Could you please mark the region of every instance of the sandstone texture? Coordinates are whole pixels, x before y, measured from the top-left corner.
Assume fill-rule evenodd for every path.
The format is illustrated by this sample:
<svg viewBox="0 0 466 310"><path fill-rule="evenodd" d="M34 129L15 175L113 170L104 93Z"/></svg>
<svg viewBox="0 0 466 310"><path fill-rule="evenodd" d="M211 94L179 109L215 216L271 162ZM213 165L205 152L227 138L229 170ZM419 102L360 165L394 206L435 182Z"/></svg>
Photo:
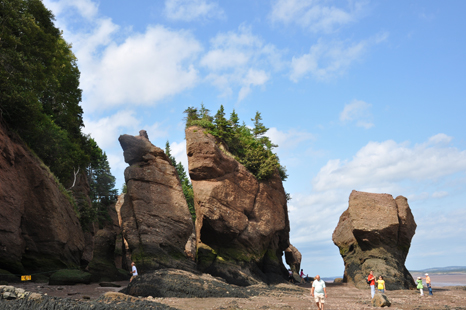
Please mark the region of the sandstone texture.
<svg viewBox="0 0 466 310"><path fill-rule="evenodd" d="M103 228L98 230L94 238L94 249L93 258L87 267L92 276L91 281L96 282L105 280L108 281L113 281L129 279L129 271L119 271L115 263L116 242L118 234L120 236L121 230L118 221L118 215L113 204L107 207L108 218L103 223Z"/></svg>
<svg viewBox="0 0 466 310"><path fill-rule="evenodd" d="M289 247L289 226L286 196L280 177L277 172L270 180L260 182L238 162L234 158L218 140L199 127L193 126L186 129L187 152L189 165L189 172L193 185L196 215L195 227L196 231L198 268L202 271L225 279L230 283L241 285L249 285L260 281L273 282L287 279L288 273L282 262L283 251Z"/></svg>
<svg viewBox="0 0 466 310"><path fill-rule="evenodd" d="M54 177L40 160L34 156L16 135L7 132L6 128L0 124L0 268L16 273L52 270L80 265L80 260L84 246L84 237L76 213L70 200L65 194L67 190L61 189Z"/></svg>
<svg viewBox="0 0 466 310"><path fill-rule="evenodd" d="M299 274L300 272L300 266L302 258L302 256L300 252L299 252L297 248L290 244L290 245L285 251L285 258L286 262L290 267L290 268L293 272L294 273Z"/></svg>
<svg viewBox="0 0 466 310"><path fill-rule="evenodd" d="M352 283L359 288L369 288L365 281L371 269L377 278L383 275L387 290L400 289L409 289L414 287L414 280L404 265L416 227L415 221L405 197L399 195L395 200L390 194L377 194L352 191L349 200L349 207L341 216L332 238L334 243L338 246L345 265L344 282Z"/></svg>
<svg viewBox="0 0 466 310"><path fill-rule="evenodd" d="M185 248L187 241L193 230L192 218L187 205L177 173L163 150L149 142L146 131L141 131L139 136L123 135L118 138L124 151L125 161L131 165L125 169L125 176L127 191L120 212L124 239L126 240L132 259L136 264L139 273L163 268L171 267L183 269L195 269L195 263L186 257Z"/></svg>

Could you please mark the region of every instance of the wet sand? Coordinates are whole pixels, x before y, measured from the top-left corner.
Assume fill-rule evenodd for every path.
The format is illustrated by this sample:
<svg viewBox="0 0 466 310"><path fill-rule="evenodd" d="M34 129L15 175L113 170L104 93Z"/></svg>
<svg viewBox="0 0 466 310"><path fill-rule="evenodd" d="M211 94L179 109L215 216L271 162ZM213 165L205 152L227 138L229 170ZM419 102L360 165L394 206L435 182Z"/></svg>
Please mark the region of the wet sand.
<svg viewBox="0 0 466 310"><path fill-rule="evenodd" d="M155 298L146 299L180 309L186 310L195 309L229 310L248 309L318 309L310 295L311 283L296 285L302 289L299 293L276 290L267 292L258 296L247 298ZM434 287L434 296L430 297L426 295L421 298L418 290L408 290L386 291L387 296L392 304L390 309L397 310L417 310L444 309L466 310L466 287ZM328 297L326 301L325 310L356 310L373 309L370 302L370 289L361 290L349 285L328 283L327 287ZM32 283L21 283L14 286L22 287L29 291L36 292L50 296L62 297L83 300L86 295L92 300L96 299L107 291L118 291L128 284L128 281L116 282L123 286L119 288L102 288L97 284L66 286L50 286L46 284Z"/></svg>
<svg viewBox="0 0 466 310"><path fill-rule="evenodd" d="M456 286L466 286L466 273L452 273L450 274L429 274L432 284L433 287ZM418 276L422 277L425 277L425 273L411 273L411 274L415 280ZM422 281L425 283L425 280Z"/></svg>

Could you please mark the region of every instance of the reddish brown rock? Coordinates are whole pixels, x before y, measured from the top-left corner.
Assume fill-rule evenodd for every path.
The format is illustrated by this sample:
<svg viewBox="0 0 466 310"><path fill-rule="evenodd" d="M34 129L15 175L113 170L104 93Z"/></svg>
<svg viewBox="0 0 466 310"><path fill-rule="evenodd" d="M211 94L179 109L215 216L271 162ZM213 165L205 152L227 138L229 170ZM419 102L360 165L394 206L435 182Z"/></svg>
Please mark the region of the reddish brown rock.
<svg viewBox="0 0 466 310"><path fill-rule="evenodd" d="M224 278L231 283L242 285L255 284L258 280L265 281L287 277L287 272L282 262L283 251L289 246L289 225L285 192L278 173L268 180L260 182L242 165L238 163L220 142L201 128L193 126L186 129L187 152L189 164L189 171L193 186L196 214L196 229L198 266L202 271Z"/></svg>
<svg viewBox="0 0 466 310"><path fill-rule="evenodd" d="M299 274L300 272L300 266L302 258L302 256L300 252L299 252L297 248L290 244L290 245L285 251L285 258L286 262L290 267L290 268L294 273Z"/></svg>
<svg viewBox="0 0 466 310"><path fill-rule="evenodd" d="M349 199L349 207L341 216L332 238L334 243L339 247L345 266L344 281L355 284L358 288L368 288L365 280L372 269L375 276L383 275L387 289L408 289L414 287L414 280L404 265L416 227L414 219L405 197L399 195L395 200L390 194L377 194L353 191Z"/></svg>
<svg viewBox="0 0 466 310"><path fill-rule="evenodd" d="M169 159L161 149L151 144L144 130L138 136L124 135L120 136L119 140L124 152L125 161L131 165L125 171L125 177L127 188L127 193L120 211L124 239L127 241L132 258L141 272L170 267L182 269L188 269L195 268L195 263L188 259L185 253L185 246L193 230L193 223L176 170L170 163Z"/></svg>
<svg viewBox="0 0 466 310"><path fill-rule="evenodd" d="M15 135L11 134L0 124L0 269L5 269L16 273L49 269L57 269L80 265L80 260L84 245L84 237L75 211L70 201L53 176L41 161L33 155Z"/></svg>

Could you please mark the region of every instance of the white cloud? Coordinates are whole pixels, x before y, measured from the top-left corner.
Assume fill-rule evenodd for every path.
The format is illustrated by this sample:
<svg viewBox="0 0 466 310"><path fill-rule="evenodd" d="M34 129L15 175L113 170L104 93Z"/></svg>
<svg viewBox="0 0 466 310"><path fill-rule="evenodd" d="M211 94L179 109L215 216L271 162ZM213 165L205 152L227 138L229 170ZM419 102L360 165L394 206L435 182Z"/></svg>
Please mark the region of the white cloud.
<svg viewBox="0 0 466 310"><path fill-rule="evenodd" d="M411 204L418 202L441 203L441 199L449 195L450 190L458 191L458 184L455 175L466 172L466 150L461 151L456 148L445 145L445 141L450 141L452 137L442 134L437 134L423 143L411 146L407 143L397 143L391 140L380 142L371 142L359 150L351 160L334 159L327 162L312 180L312 190L309 194L293 193L293 198L290 202L289 216L293 226L291 233L292 243L305 244L316 242L326 242L330 244L331 235L338 222L339 217L348 206L348 197L353 189L375 193L389 193L395 197L400 194L408 198Z"/></svg>
<svg viewBox="0 0 466 310"><path fill-rule="evenodd" d="M382 187L387 184L409 180L421 181L427 179L431 180L455 173L466 169L466 151L459 151L458 149L431 143L431 138L429 142L409 147L408 143L397 143L391 140L383 142L370 142L360 150L356 154L351 161L337 159L329 161L319 172L313 181L314 189L320 191L339 188L351 189L371 186L378 186Z"/></svg>
<svg viewBox="0 0 466 310"><path fill-rule="evenodd" d="M126 131L136 132L137 135L139 131L138 127L141 122L134 116L135 112L126 110L124 111L120 111L113 115L108 117L102 118L96 121L93 121L85 117L84 118L85 127L83 128L83 132L91 135L100 147L100 148L104 149L117 145L119 135L128 133L121 130L126 128Z"/></svg>
<svg viewBox="0 0 466 310"><path fill-rule="evenodd" d="M272 44L265 44L261 38L252 34L251 29L242 24L238 30L225 33L220 33L210 40L210 50L201 58L200 65L210 71L205 79L211 83L222 91L222 95L230 95L234 93L233 89L239 88L238 101L242 100L250 93L253 86L260 86L265 85L270 78L270 70L279 70L284 67L281 58L281 53Z"/></svg>
<svg viewBox="0 0 466 310"><path fill-rule="evenodd" d="M296 129L291 129L286 132L280 131L277 128L273 127L267 131L267 136L271 139L272 143L277 144L279 149L283 149L288 150L292 149L296 147L300 144L306 141L315 139L314 135L310 133L301 131L297 131Z"/></svg>
<svg viewBox="0 0 466 310"><path fill-rule="evenodd" d="M348 1L348 8L340 8L329 4L333 1L309 0L278 0L273 3L271 12L269 16L272 22L280 22L286 24L296 24L315 33L320 32L329 33L334 31L339 27L357 21L362 13L364 7L364 3L360 1Z"/></svg>
<svg viewBox="0 0 466 310"><path fill-rule="evenodd" d="M225 14L223 10L219 6L216 2L204 0L165 0L165 13L168 19L184 21L188 22L196 20L207 19L221 19L225 18Z"/></svg>
<svg viewBox="0 0 466 310"><path fill-rule="evenodd" d="M315 78L319 80L326 80L345 73L352 63L360 59L366 50L368 45L368 41L364 41L349 44L345 42L334 42L326 44L322 40L318 40L318 42L310 47L310 52L299 57L293 57L291 63L291 68L290 79L295 82L306 76L310 73Z"/></svg>
<svg viewBox="0 0 466 310"><path fill-rule="evenodd" d="M363 127L367 130L375 125L370 121L372 119L372 115L369 111L372 105L363 101L359 100L354 100L350 103L345 105L344 109L340 114L340 121L344 123L354 121L356 121L356 125L359 127Z"/></svg>
<svg viewBox="0 0 466 310"><path fill-rule="evenodd" d="M149 26L144 33L135 33L128 29L121 30L110 18L100 17L97 11L97 5L90 0L49 2L55 9L54 14L59 16L60 26L64 31L65 36L68 41L73 42L73 50L78 59L78 63L81 73L80 85L83 90L83 110L88 111L102 109L125 104L152 105L165 98L181 92L194 86L200 81L197 71L194 67L194 63L202 50L202 46L190 32L182 30L177 31L168 29L162 26ZM77 23L81 24L79 28L73 27Z"/></svg>
<svg viewBox="0 0 466 310"><path fill-rule="evenodd" d="M97 60L91 71L84 71L85 74L89 74L93 77L90 92L91 102L109 106L129 103L150 105L168 96L173 95L193 86L198 82L198 74L191 62L202 49L200 44L193 38L189 32L181 31L172 31L160 26L148 27L144 34L136 34L128 38L120 45L113 43L106 47L101 58Z"/></svg>
<svg viewBox="0 0 466 310"><path fill-rule="evenodd" d="M170 145L171 152L173 157L175 157L176 161L182 163L189 178L188 158L187 157L186 147L186 143L187 142L183 141L178 143L173 141Z"/></svg>

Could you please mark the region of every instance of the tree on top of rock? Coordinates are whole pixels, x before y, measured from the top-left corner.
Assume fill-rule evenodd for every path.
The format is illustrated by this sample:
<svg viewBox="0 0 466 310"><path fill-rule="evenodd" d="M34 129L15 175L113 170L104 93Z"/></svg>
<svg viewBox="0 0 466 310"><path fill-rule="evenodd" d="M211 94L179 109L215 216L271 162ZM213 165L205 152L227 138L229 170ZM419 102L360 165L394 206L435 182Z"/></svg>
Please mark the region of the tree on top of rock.
<svg viewBox="0 0 466 310"><path fill-rule="evenodd" d="M245 123L239 126L239 118L235 111L232 112L229 120L226 119L223 104L219 109L214 118L209 115L209 110L202 105L200 109L189 107L183 112L187 114L186 119L186 127L195 125L205 128L207 132L220 139L228 148L229 152L233 154L238 161L242 164L259 180L264 180L270 178L277 170L283 182L287 177L286 168L280 165L278 156L271 150L278 145L273 144L269 138L264 135L269 129L263 125L261 114L257 112L254 119L254 126L251 130Z"/></svg>

